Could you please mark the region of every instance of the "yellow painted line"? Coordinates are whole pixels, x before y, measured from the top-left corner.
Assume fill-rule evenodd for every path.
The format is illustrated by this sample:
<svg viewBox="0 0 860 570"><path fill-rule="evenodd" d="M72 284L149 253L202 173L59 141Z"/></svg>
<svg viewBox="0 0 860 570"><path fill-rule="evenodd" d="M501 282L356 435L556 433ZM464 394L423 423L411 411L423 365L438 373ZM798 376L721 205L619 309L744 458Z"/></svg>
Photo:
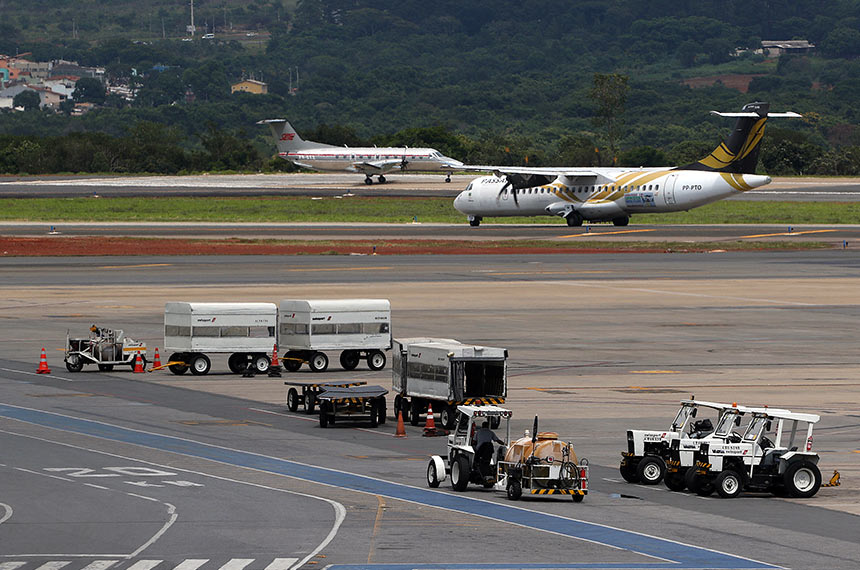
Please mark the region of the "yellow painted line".
<svg viewBox="0 0 860 570"><path fill-rule="evenodd" d="M315 272L338 271L365 271L388 270L394 269L393 267L387 266L383 266L379 267L351 268L306 268L286 269L287 272Z"/></svg>
<svg viewBox="0 0 860 570"><path fill-rule="evenodd" d="M681 373L680 371L670 370L636 370L632 371L629 371L629 373L634 374L676 374ZM632 388L637 388L636 386Z"/></svg>
<svg viewBox="0 0 860 570"><path fill-rule="evenodd" d="M766 234L740 236L740 238L757 238L764 237L785 236L789 236L809 234L819 233L834 232L839 230L833 229L825 229L821 230L814 230L794 232L789 232Z"/></svg>
<svg viewBox="0 0 860 570"><path fill-rule="evenodd" d="M568 235L558 236L557 239L565 238L582 237L587 237L609 235L614 235L635 233L650 232L656 231L654 229L639 229L635 230L629 230L609 232L604 232L594 233L590 232L578 234L572 234Z"/></svg>
<svg viewBox="0 0 860 570"><path fill-rule="evenodd" d="M119 265L105 266L101 266L100 269L120 269L137 268L160 267L172 266L174 264L162 263L157 264L149 264L127 265Z"/></svg>

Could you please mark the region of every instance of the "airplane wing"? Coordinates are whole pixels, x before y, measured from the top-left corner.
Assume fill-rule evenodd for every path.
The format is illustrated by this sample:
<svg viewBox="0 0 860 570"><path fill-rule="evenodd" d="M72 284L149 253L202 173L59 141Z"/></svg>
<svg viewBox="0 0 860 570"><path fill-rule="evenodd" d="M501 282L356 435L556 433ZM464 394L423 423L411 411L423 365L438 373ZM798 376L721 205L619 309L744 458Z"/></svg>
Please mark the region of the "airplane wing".
<svg viewBox="0 0 860 570"><path fill-rule="evenodd" d="M353 162L352 165L354 169L367 175L376 174L381 174L402 166L403 161L399 159L394 160L369 161Z"/></svg>
<svg viewBox="0 0 860 570"><path fill-rule="evenodd" d="M574 167L530 167L508 166L474 165L465 165L458 167L458 170L481 172L491 172L499 178L509 174L548 176L568 176L572 177L583 176L601 176L601 174L593 169L584 167L580 168Z"/></svg>

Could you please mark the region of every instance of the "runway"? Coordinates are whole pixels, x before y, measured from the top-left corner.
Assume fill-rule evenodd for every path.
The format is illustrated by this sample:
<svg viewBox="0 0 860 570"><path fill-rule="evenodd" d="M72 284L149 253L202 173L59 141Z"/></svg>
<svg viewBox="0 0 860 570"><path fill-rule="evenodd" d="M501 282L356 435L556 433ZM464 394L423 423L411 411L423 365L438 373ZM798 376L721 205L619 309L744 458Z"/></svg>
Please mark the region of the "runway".
<svg viewBox="0 0 860 570"><path fill-rule="evenodd" d="M855 568L860 527L860 428L857 424L860 366L855 340L860 307L860 257L852 250L800 252L739 252L718 254L443 256L286 256L0 259L0 438L5 486L0 505L0 539L3 569L31 570L66 561L65 570L134 566L135 570L267 570L304 567L493 568ZM152 347L162 345L164 301L271 301L318 297L383 297L392 300L395 337L444 336L510 350L508 407L514 411L514 433L530 428L534 415L590 460L593 485L583 504L553 498L512 503L492 490L428 490L423 478L427 455L444 450L443 438L422 438L420 428L407 427L407 439L394 439L392 421L377 429L347 425L321 431L315 417L285 410L283 380L361 379L390 388L391 370L313 373L305 369L286 378L241 378L227 373L226 363L216 359L210 376L134 375L129 371L67 373L60 358L66 332L83 333L93 323L121 329ZM617 468L627 429L666 426L680 399L694 394L701 399L759 403L822 414L814 439L825 475L839 468L845 482L805 501L750 494L726 501L622 482ZM40 347L48 348L51 375L33 374ZM99 528L122 537L111 551L100 539ZM26 536L53 536L40 551ZM92 521L94 509L106 515Z"/></svg>
<svg viewBox="0 0 860 570"><path fill-rule="evenodd" d="M472 174L453 175L451 183L445 183L443 175L415 174L392 174L386 184L365 185L362 175L342 173L285 174L163 176L100 176L0 177L0 198L73 197L86 197L95 195L110 197L216 196L227 197L282 196L303 196L326 197L349 193L358 196L410 197L454 197L477 177ZM730 199L737 200L854 202L860 200L860 178L784 178L776 177L771 184Z"/></svg>

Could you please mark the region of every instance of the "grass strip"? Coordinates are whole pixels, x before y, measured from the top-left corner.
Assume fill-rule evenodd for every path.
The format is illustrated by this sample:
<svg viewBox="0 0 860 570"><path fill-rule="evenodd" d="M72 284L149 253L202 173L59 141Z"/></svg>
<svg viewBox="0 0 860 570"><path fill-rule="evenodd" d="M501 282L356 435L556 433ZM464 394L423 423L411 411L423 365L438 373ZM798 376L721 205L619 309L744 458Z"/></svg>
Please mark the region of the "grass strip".
<svg viewBox="0 0 860 570"><path fill-rule="evenodd" d="M215 197L87 198L0 199L0 221L64 222L109 222L118 221L141 222L171 222L175 221L273 223L307 222L330 223L360 222L407 223L414 220L427 223L465 223L465 216L454 209L450 198L407 198L373 197L323 198L287 197L220 198ZM798 202L732 201L722 201L686 212L659 214L636 214L631 219L634 224L851 224L860 223L860 202ZM561 218L550 216L535 217L488 218L484 223L502 223L565 224Z"/></svg>

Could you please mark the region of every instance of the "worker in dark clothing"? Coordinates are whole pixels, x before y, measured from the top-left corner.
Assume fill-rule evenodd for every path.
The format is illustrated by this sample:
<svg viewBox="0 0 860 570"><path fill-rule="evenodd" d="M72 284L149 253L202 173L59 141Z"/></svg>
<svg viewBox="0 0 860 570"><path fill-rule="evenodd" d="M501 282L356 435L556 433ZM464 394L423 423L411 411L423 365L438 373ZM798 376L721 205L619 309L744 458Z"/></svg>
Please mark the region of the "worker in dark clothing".
<svg viewBox="0 0 860 570"><path fill-rule="evenodd" d="M102 335L101 334L101 329L94 324L93 324L90 329L91 332L98 336Z"/></svg>
<svg viewBox="0 0 860 570"><path fill-rule="evenodd" d="M490 472L490 461L494 452L493 442L503 445L506 443L497 437L495 433L489 428L489 423L484 421L480 429L476 432L475 437L476 462L481 473L485 477L492 474Z"/></svg>

